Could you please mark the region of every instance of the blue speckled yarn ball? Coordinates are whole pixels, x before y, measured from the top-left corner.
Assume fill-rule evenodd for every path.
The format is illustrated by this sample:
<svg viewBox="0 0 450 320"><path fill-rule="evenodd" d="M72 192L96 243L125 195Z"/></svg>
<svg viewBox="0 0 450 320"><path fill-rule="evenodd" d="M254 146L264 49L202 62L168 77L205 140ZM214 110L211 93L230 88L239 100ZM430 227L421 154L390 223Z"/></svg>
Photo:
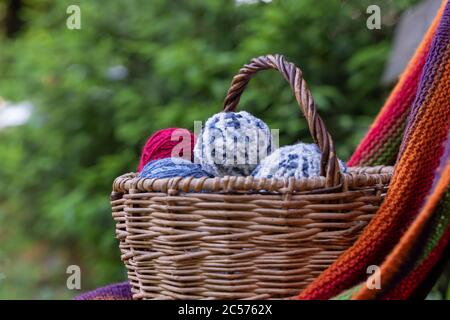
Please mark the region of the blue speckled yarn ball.
<svg viewBox="0 0 450 320"><path fill-rule="evenodd" d="M263 121L244 111L236 113L234 112L222 112L214 115L206 121L201 133L198 138L194 150L194 161L202 166L203 170L215 176L224 176L228 175L237 176L248 176L256 167L272 150L272 136L269 128Z"/></svg>
<svg viewBox="0 0 450 320"><path fill-rule="evenodd" d="M205 177L211 177L208 173L202 170L201 166L181 158L163 158L165 159L154 160L147 163L139 174L139 177L146 178L161 178L184 177L193 177L198 178Z"/></svg>
<svg viewBox="0 0 450 320"><path fill-rule="evenodd" d="M320 172L321 154L320 150L316 144L311 144L300 143L290 146L286 146L278 149L262 161L260 165L255 169L252 175L257 178L283 178L287 177L304 178L315 177L320 176ZM347 171L347 167L343 161L339 160L338 159L341 172L344 173Z"/></svg>

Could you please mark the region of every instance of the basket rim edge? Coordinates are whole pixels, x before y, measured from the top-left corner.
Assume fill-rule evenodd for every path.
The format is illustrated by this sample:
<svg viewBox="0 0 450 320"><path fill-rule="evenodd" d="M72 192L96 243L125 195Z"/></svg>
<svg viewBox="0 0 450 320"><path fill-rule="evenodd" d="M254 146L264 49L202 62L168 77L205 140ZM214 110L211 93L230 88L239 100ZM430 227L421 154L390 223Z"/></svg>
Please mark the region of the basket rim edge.
<svg viewBox="0 0 450 320"><path fill-rule="evenodd" d="M303 191L322 190L327 191L351 188L372 187L379 185L384 186L388 185L393 174L394 166L375 166L371 167L349 167L349 172L341 174L341 182L338 186L330 188L325 187L326 181L324 176L298 179L293 177L285 178L255 178L251 176L233 176L215 177L211 178L207 177L198 178L188 177L184 178L178 177L160 179L144 178L138 177L136 172L131 172L120 175L114 180L112 188L114 193L124 193L134 190L134 192L167 192L172 191L195 192L201 192L205 191L212 192L254 191L258 192L263 191L283 193L289 193Z"/></svg>

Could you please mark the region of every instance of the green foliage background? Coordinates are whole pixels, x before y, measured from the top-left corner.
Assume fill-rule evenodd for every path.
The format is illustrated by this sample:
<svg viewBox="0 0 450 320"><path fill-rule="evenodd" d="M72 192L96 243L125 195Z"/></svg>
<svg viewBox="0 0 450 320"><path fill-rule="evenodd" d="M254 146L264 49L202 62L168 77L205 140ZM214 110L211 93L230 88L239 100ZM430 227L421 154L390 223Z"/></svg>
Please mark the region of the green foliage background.
<svg viewBox="0 0 450 320"><path fill-rule="evenodd" d="M0 38L0 96L9 101L31 101L36 107L28 125L0 130L0 298L70 298L76 293L66 290L66 267L71 264L81 265L83 290L125 279L125 272L119 256L108 199L113 178L123 173L133 171L137 165L141 146L152 132L163 127L178 126L193 129L193 120L202 120L219 111L232 76L249 58L268 53L282 53L301 67L317 101L319 109L336 141L340 158L348 158L364 134L390 89L380 85L380 78L390 47L395 23L400 13L417 0L376 1L372 0L325 1L309 0L276 0L271 3L236 5L232 0L192 1L137 0L117 1L59 1L26 1L21 13L26 23L24 29L14 39ZM241 102L241 107L266 120L271 127L280 129L281 145L309 138L307 128L287 84L274 71L260 74L252 81ZM367 30L365 9L372 3L381 6L383 23L382 30ZM81 5L82 30L66 29L66 8L72 4ZM126 79L114 80L107 76L109 68L120 65L128 68Z"/></svg>

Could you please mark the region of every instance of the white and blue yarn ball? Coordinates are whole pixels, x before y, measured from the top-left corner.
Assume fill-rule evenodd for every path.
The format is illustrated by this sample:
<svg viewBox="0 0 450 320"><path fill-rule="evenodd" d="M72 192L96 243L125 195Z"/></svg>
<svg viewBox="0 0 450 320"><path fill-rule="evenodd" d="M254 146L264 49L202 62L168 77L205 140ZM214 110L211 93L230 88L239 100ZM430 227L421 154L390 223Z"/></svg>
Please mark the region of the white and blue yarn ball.
<svg viewBox="0 0 450 320"><path fill-rule="evenodd" d="M321 166L321 154L320 150L316 144L311 144L300 143L290 146L286 146L278 149L262 161L260 165L255 169L252 175L257 178L283 178L288 177L303 178L307 178L320 176ZM338 160L341 172L344 173L347 171L347 167L343 161Z"/></svg>
<svg viewBox="0 0 450 320"><path fill-rule="evenodd" d="M194 150L194 161L202 166L203 170L215 176L248 176L264 158L272 152L272 136L269 128L263 121L244 111L239 112L222 112L214 115L207 120L197 140Z"/></svg>
<svg viewBox="0 0 450 320"><path fill-rule="evenodd" d="M211 177L207 172L203 171L200 165L196 164L184 159L180 158L164 158L162 159L154 160L147 163L139 174L139 177L144 178L161 178L184 177L192 177L196 178L207 177Z"/></svg>

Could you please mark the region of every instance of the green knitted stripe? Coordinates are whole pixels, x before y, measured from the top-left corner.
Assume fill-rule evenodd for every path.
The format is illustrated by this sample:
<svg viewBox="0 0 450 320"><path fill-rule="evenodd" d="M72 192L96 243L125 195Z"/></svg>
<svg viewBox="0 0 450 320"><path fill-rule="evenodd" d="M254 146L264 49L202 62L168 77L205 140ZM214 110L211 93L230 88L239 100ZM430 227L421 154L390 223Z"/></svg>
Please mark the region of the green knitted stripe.
<svg viewBox="0 0 450 320"><path fill-rule="evenodd" d="M357 285L356 285L353 287L344 291L331 299L332 300L351 300L352 295L360 290L365 283L361 283Z"/></svg>
<svg viewBox="0 0 450 320"><path fill-rule="evenodd" d="M380 148L373 154L371 158L367 160L365 165L370 166L383 165L390 164L395 162L402 139L402 132L404 125L404 123L401 128L392 134Z"/></svg>
<svg viewBox="0 0 450 320"><path fill-rule="evenodd" d="M420 256L416 265L418 265L423 262L437 245L442 237L450 221L450 189L445 194L441 203L436 210L428 236L423 251Z"/></svg>
<svg viewBox="0 0 450 320"><path fill-rule="evenodd" d="M395 162L401 142L406 124L406 113L400 121L387 132L383 137L379 139L377 145L373 146L372 150L369 150L367 154L363 157L358 165L363 166L388 165Z"/></svg>

